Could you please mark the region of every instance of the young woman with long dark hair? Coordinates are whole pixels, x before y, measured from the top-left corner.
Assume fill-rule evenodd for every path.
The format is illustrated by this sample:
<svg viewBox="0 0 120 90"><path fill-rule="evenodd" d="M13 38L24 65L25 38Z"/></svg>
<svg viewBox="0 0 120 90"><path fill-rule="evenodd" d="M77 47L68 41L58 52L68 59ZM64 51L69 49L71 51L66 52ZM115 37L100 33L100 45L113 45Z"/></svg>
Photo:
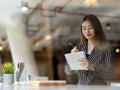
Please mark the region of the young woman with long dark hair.
<svg viewBox="0 0 120 90"><path fill-rule="evenodd" d="M83 85L107 85L107 81L113 74L113 65L114 53L112 48L108 41L107 41L101 24L98 18L94 15L86 15L83 19L81 24L80 27L81 31L80 29L81 34L80 39L80 44L76 47L75 47L71 50L71 54L72 53L80 51L84 51L86 55L86 58L83 58L79 60L81 66L85 67L89 70L79 70L77 71L79 80L78 79L78 84ZM69 69L70 70L65 70L66 72L71 70Z"/></svg>

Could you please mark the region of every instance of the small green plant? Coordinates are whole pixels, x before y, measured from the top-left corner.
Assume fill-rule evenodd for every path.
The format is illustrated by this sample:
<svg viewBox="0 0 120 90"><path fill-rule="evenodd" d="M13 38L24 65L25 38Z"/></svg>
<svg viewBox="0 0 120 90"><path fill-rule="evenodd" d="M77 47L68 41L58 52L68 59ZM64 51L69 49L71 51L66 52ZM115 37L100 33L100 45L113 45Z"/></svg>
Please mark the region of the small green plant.
<svg viewBox="0 0 120 90"><path fill-rule="evenodd" d="M6 62L2 64L2 73L5 74L14 74L15 68L14 64L11 62Z"/></svg>

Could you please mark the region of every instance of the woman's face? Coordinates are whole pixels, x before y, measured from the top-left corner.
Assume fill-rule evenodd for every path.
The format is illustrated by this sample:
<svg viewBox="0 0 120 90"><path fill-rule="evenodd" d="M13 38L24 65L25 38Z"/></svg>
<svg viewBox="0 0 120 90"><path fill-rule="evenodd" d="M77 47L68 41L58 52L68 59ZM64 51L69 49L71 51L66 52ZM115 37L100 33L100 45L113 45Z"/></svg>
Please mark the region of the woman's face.
<svg viewBox="0 0 120 90"><path fill-rule="evenodd" d="M89 40L96 38L95 37L95 31L91 23L89 22L91 21L84 21L82 24L82 32L85 38Z"/></svg>

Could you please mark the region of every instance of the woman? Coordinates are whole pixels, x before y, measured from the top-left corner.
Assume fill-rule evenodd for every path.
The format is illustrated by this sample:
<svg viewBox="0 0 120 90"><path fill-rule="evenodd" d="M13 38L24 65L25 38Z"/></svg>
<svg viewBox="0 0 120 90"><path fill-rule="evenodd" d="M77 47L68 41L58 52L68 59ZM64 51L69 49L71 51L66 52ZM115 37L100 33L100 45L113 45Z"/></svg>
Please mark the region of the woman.
<svg viewBox="0 0 120 90"><path fill-rule="evenodd" d="M71 54L72 53L80 51L84 51L86 55L86 58L83 58L79 60L81 66L85 67L89 70L81 70L77 71L79 80L78 84L83 85L107 85L107 79L108 79L112 76L113 72L113 58L114 54L113 50L110 45L107 41L103 31L102 26L100 22L96 16L94 15L86 15L83 19L81 25L80 24L81 30L81 34L80 45L76 47L75 47L71 50ZM69 70L68 71L65 67L66 71L67 73Z"/></svg>

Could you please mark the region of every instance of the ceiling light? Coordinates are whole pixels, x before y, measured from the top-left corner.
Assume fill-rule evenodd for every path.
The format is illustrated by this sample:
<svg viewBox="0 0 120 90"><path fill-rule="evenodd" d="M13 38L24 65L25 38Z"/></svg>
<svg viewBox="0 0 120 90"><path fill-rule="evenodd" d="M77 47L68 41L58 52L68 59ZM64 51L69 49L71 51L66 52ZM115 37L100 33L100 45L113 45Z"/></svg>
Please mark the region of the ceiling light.
<svg viewBox="0 0 120 90"><path fill-rule="evenodd" d="M111 29L111 23L106 23L106 29L109 30Z"/></svg>
<svg viewBox="0 0 120 90"><path fill-rule="evenodd" d="M46 35L45 38L45 40L51 40L52 38L52 36L50 35Z"/></svg>
<svg viewBox="0 0 120 90"><path fill-rule="evenodd" d="M83 4L87 6L97 6L98 5L98 1L96 0L84 0Z"/></svg>
<svg viewBox="0 0 120 90"><path fill-rule="evenodd" d="M0 47L0 51L4 49L3 48L1 44Z"/></svg>
<svg viewBox="0 0 120 90"><path fill-rule="evenodd" d="M22 7L21 10L26 12L27 10L28 12L28 8L26 7Z"/></svg>
<svg viewBox="0 0 120 90"><path fill-rule="evenodd" d="M28 11L28 3L24 1L23 2L22 0L21 5L22 3L21 10L25 12Z"/></svg>
<svg viewBox="0 0 120 90"><path fill-rule="evenodd" d="M119 47L118 49L117 47L115 50L116 53L119 53L120 51Z"/></svg>

